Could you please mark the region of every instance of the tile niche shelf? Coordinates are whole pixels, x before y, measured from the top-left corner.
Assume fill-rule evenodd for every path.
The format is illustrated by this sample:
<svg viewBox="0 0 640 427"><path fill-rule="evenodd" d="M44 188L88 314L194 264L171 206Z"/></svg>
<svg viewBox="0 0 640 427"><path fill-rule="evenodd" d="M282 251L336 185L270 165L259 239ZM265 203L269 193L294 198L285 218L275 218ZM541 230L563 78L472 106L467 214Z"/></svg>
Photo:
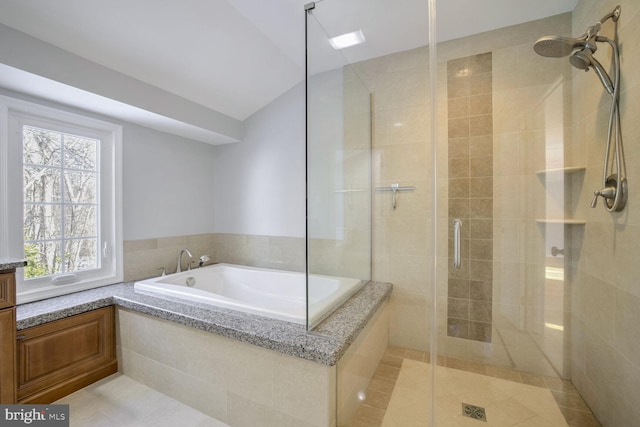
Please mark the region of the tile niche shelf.
<svg viewBox="0 0 640 427"><path fill-rule="evenodd" d="M545 184L551 182L556 183L563 180L566 184L571 185L572 179L587 170L585 166L570 166L566 167L545 169L536 171L536 174L541 181ZM575 225L585 225L586 221L582 219L555 217L549 218L537 218L535 223L542 224L552 224Z"/></svg>
<svg viewBox="0 0 640 427"><path fill-rule="evenodd" d="M549 169L545 169L536 171L536 175L539 177L560 177L574 174L582 172L586 170L586 166L576 166L572 167L554 168Z"/></svg>
<svg viewBox="0 0 640 427"><path fill-rule="evenodd" d="M561 219L553 218L545 219L537 218L535 223L542 224L553 224L576 225L582 225L586 224L586 220L576 219Z"/></svg>

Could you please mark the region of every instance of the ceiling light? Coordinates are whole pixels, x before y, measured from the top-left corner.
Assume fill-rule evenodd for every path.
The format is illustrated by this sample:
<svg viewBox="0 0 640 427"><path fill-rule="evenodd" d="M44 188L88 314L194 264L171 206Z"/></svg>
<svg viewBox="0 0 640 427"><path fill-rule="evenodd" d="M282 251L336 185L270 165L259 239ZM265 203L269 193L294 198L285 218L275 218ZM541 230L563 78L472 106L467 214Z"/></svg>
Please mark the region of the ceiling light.
<svg viewBox="0 0 640 427"><path fill-rule="evenodd" d="M329 41L333 48L337 50L360 44L365 42L365 37L361 29L356 31L337 36L329 39Z"/></svg>

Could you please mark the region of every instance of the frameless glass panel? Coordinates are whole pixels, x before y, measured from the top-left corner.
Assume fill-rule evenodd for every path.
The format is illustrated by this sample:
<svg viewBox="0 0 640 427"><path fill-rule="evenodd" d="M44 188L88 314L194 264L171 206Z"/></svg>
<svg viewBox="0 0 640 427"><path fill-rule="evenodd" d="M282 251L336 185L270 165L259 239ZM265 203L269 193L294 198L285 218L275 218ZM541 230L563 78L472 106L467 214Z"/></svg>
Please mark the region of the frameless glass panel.
<svg viewBox="0 0 640 427"><path fill-rule="evenodd" d="M371 124L370 93L357 74L340 53L331 47L328 35L315 16L316 9L307 16L307 47L308 51L307 94L307 229L308 260L308 327L313 327L360 288L371 276L371 143L370 132Z"/></svg>
<svg viewBox="0 0 640 427"><path fill-rule="evenodd" d="M572 70L567 58L547 58L537 55L533 48L535 41L546 34L572 35L571 15L551 13L531 22L514 22L496 10L459 0L438 3L438 94L439 122L438 161L439 216L446 219L439 227L448 245L438 244L439 265L438 276L444 286L438 289L438 357L442 365L438 367L435 404L436 426L463 423L466 417L486 420L510 419L514 425L528 418L534 425L566 425L558 403L565 395L549 390L569 387L570 367L570 330L573 248L582 235L584 210L575 203L584 178L583 160L572 142ZM456 18L463 7L470 16L504 16L489 25L472 25Z"/></svg>
<svg viewBox="0 0 640 427"><path fill-rule="evenodd" d="M599 425L579 396L579 392L607 425L616 422L633 425L640 417L629 395L637 395L635 352L631 352L639 303L632 290L638 231L632 209L610 214L601 203L614 201L602 172L611 114L611 102L616 96L615 45L632 39L639 20L631 1L622 1L622 15L619 21L605 1L558 0L551 6L521 3L507 11L491 2L456 0L437 3L437 38L429 43L411 36L426 34L427 13L420 13L425 2L398 2L391 7L383 2L320 2L316 16L330 35L340 35L339 24L356 22L378 53L368 56L359 51L350 62L373 96L372 119L373 162L373 203L373 279L393 282L389 321L389 349L374 380L377 399L385 385L384 410L367 399L367 393L358 396L366 409L354 426L371 416L381 425L464 425L485 419L490 424L567 425L567 421L584 425ZM626 121L637 84L632 83L620 93L623 136ZM582 33L598 31L597 50L584 49ZM629 44L622 59L640 56L637 48ZM369 37L381 28L387 37ZM575 72L570 65L586 67L587 72ZM393 191L394 186L413 188L407 192ZM544 50L566 51L563 58ZM354 386L339 376L340 387ZM434 263L437 267L435 280L430 280ZM435 84L430 100L426 88ZM622 345L612 345L613 333ZM437 51L437 58L431 62L429 53ZM415 44L401 47L401 39ZM533 46L545 35L544 45ZM613 150L608 163L616 163ZM411 26L417 16L421 26Z"/></svg>
<svg viewBox="0 0 640 427"><path fill-rule="evenodd" d="M351 1L325 1L317 5L314 14L324 29L325 36L335 36L360 29L366 39L365 43L340 51L350 65L342 66L342 89L337 93L343 97L341 121L344 151L339 157L344 163L338 189L341 193L338 199L346 231L353 233L371 226L371 280L392 283L394 288L385 312L378 321L388 325L389 335L367 338L367 344L354 345L350 350L355 356L346 356L338 362L338 425L425 425L431 413L431 369L429 352L435 268L433 246L435 213L433 201L433 144L428 84L427 10L425 2L367 2ZM346 272L347 261L356 260L355 267L366 268L365 258L348 258L349 242L357 243L345 231L342 246L330 247L329 258L319 258ZM360 201L371 204L371 223L362 223L365 207L358 208ZM372 196L370 202L361 199L361 190L368 186ZM370 170L365 167L367 147L371 147ZM384 343L382 350L370 347L373 341ZM313 125L314 115L310 113L309 122Z"/></svg>

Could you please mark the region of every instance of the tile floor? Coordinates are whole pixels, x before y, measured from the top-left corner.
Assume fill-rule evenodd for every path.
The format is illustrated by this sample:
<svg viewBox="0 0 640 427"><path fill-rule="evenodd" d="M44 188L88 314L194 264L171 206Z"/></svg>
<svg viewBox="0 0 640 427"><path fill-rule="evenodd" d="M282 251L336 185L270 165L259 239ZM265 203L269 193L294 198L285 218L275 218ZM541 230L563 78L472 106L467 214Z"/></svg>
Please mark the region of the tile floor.
<svg viewBox="0 0 640 427"><path fill-rule="evenodd" d="M172 427L176 426L193 427L228 427L227 425L146 386L122 374L114 374L85 388L63 398L54 403L70 404L70 427Z"/></svg>
<svg viewBox="0 0 640 427"><path fill-rule="evenodd" d="M557 426L586 427L599 427L600 425L573 386L569 381L444 357L439 357L436 369L436 427L483 426L553 427ZM365 403L361 406L351 422L350 427L417 427L428 426L431 390L429 354L407 349L390 347L385 354L367 390ZM462 402L484 407L486 411L487 422L462 417Z"/></svg>
<svg viewBox="0 0 640 427"><path fill-rule="evenodd" d="M572 384L568 381L439 356L436 371L436 427L492 426L545 427L601 427ZM174 426L197 427L228 427L227 425L121 374L115 374L55 402L70 405L70 427L153 427ZM429 422L429 400L431 393L429 354L407 349L390 347L385 354L366 392L366 400L350 424L351 427L427 427ZM485 407L487 423L462 416L462 402Z"/></svg>

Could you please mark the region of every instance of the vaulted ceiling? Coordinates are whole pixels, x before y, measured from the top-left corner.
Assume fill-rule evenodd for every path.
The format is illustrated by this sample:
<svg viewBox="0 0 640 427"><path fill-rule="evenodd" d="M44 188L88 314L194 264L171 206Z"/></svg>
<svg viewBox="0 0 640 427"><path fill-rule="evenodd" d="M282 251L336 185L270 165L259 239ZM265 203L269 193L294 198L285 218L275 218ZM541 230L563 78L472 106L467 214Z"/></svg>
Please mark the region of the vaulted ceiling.
<svg viewBox="0 0 640 427"><path fill-rule="evenodd" d="M304 5L309 0L185 0L160 2L156 0L1 0L0 5L0 23L119 72L239 120L243 120L273 100L304 78ZM348 61L354 62L424 45L428 38L427 0L322 0L313 12L318 30L332 36L359 29L366 33L367 43L341 51ZM438 40L447 40L574 10L577 0L447 0L436 2Z"/></svg>

